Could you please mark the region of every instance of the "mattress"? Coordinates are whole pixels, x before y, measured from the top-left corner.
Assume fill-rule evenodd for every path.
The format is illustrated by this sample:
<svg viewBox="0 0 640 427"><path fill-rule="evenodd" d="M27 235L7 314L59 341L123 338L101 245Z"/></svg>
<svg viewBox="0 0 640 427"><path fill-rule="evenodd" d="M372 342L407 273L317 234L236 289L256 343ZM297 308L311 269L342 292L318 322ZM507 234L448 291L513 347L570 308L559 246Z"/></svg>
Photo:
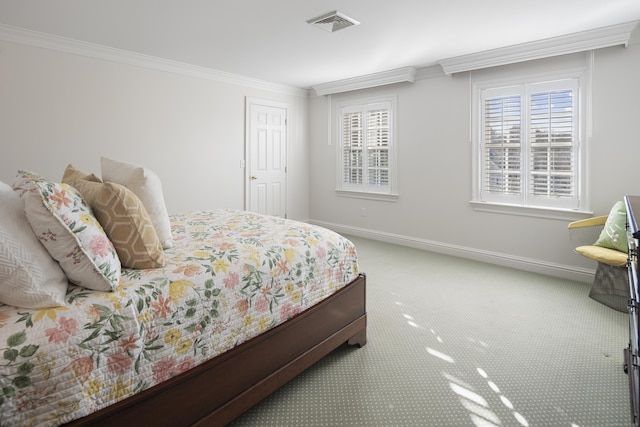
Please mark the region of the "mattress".
<svg viewBox="0 0 640 427"><path fill-rule="evenodd" d="M0 348L3 352L0 367L0 426L27 425L53 426L65 423L115 403L188 370L274 327L326 298L356 278L358 274L356 249L349 240L327 229L299 222L236 210L214 210L178 214L171 217L174 247L165 251L167 262L165 268L142 270L124 269L117 289L113 292L100 292L70 285L66 298L67 306L32 311L0 304Z"/></svg>

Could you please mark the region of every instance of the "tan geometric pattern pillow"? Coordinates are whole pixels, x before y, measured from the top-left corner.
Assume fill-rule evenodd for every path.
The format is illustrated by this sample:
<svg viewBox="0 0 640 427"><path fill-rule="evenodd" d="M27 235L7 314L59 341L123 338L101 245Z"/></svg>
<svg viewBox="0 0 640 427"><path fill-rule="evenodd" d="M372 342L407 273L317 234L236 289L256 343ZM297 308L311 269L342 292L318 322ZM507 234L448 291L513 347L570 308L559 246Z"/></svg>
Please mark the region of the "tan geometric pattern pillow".
<svg viewBox="0 0 640 427"><path fill-rule="evenodd" d="M63 182L73 186L82 194L114 246L123 267L134 269L162 268L165 264L165 254L152 222L144 206L138 197L131 191L119 184L97 182L79 178L81 172L69 165L65 171Z"/></svg>
<svg viewBox="0 0 640 427"><path fill-rule="evenodd" d="M76 168L70 164L69 164L65 170L63 178L67 184L72 185L78 180L84 180L96 182L102 182L102 180L94 174L89 174Z"/></svg>

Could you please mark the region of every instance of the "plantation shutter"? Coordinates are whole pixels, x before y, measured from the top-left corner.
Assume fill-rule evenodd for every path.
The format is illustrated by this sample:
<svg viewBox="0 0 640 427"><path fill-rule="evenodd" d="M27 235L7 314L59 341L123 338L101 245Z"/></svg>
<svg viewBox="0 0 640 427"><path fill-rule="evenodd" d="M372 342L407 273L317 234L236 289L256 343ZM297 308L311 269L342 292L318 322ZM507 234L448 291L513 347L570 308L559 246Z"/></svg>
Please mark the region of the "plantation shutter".
<svg viewBox="0 0 640 427"><path fill-rule="evenodd" d="M363 135L362 112L343 112L343 183L360 185L363 184Z"/></svg>
<svg viewBox="0 0 640 427"><path fill-rule="evenodd" d="M503 195L521 195L521 153L522 149L521 132L522 112L520 95L507 95L485 99L484 106L484 127L483 136L484 140L483 171L483 187L485 192Z"/></svg>
<svg viewBox="0 0 640 427"><path fill-rule="evenodd" d="M564 89L533 92L530 99L530 154L529 158L530 180L529 192L533 197L572 198L575 192L574 155L577 143L574 96L574 89Z"/></svg>
<svg viewBox="0 0 640 427"><path fill-rule="evenodd" d="M367 166L368 184L376 186L387 186L390 184L389 177L389 159L390 137L390 113L389 109L376 109L367 111Z"/></svg>
<svg viewBox="0 0 640 427"><path fill-rule="evenodd" d="M391 163L392 131L391 102L375 102L375 103L355 105L341 108L341 114L342 172L341 176L342 182L341 188L347 190L387 194L391 192Z"/></svg>
<svg viewBox="0 0 640 427"><path fill-rule="evenodd" d="M559 81L526 84L510 87L486 89L481 92L480 194L483 201L513 204L555 207L575 207L579 203L576 185L578 178L577 162L578 140L578 121L579 115L577 99L579 84L576 79L564 79Z"/></svg>

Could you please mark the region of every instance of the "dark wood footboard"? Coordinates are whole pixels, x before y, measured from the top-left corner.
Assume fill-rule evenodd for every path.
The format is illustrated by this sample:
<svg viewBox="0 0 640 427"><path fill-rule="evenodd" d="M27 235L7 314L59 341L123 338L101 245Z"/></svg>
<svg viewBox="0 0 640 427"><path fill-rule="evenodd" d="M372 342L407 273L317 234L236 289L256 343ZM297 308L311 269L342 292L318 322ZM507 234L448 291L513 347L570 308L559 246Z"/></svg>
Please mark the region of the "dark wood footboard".
<svg viewBox="0 0 640 427"><path fill-rule="evenodd" d="M286 322L191 370L118 403L67 425L76 426L152 425L157 426L220 426L228 423L272 393L339 346L346 342L360 347L366 344L366 277L361 275L351 283L330 297Z"/></svg>

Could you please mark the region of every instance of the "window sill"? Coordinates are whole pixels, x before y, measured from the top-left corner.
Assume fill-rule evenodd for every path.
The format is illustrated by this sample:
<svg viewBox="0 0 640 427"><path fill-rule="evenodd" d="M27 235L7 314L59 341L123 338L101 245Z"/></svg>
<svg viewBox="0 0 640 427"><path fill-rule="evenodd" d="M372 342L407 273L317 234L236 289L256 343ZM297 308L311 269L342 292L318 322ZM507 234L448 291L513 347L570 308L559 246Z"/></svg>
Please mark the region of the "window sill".
<svg viewBox="0 0 640 427"><path fill-rule="evenodd" d="M524 206L484 202L470 201L471 205L475 211L524 216L540 218L563 220L572 221L587 218L593 216L593 212L575 210L539 207L530 207Z"/></svg>
<svg viewBox="0 0 640 427"><path fill-rule="evenodd" d="M374 200L393 202L397 201L399 197L399 194L389 194L373 193L369 193L354 191L344 190L340 189L336 189L337 196L343 197Z"/></svg>

